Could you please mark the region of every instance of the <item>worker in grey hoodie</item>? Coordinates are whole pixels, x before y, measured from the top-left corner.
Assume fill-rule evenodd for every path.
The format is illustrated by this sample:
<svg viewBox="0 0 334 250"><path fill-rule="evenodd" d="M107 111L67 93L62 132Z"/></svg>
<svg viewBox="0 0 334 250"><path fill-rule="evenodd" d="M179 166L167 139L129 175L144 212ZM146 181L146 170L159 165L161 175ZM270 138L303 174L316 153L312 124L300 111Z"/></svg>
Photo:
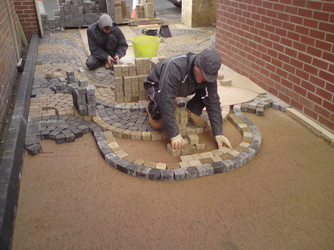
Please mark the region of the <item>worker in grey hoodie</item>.
<svg viewBox="0 0 334 250"><path fill-rule="evenodd" d="M125 56L128 46L125 37L123 33L116 23L113 23L111 17L107 14L102 14L99 19L99 21L89 26L87 30L88 41L89 47L91 54L86 62L87 67L92 70L97 68L105 64L106 68L110 68L114 64L119 64L119 59Z"/></svg>
<svg viewBox="0 0 334 250"><path fill-rule="evenodd" d="M219 148L225 145L232 149L230 142L223 134L223 130L222 125L223 121L221 113L220 99L217 90L217 82L218 72L221 66L221 56L213 49L208 48L198 54L189 52L185 54L177 55L172 56L156 64L147 77L144 82L144 87L151 100L147 107L147 111L150 125L153 129L165 129L167 138L168 136L171 140L172 149L180 149L185 145L182 137L179 132L175 116L175 97L184 97L195 94L192 99L188 102L186 108L189 120L196 126L205 128L208 124L201 116L203 108L206 107L214 135Z"/></svg>

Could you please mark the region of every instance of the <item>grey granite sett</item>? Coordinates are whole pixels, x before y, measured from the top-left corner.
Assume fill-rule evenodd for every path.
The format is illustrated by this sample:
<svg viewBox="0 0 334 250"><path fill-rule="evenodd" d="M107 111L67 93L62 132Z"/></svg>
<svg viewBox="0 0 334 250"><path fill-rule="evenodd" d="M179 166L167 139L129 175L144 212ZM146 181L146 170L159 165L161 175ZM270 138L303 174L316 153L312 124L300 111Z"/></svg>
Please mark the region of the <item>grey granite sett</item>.
<svg viewBox="0 0 334 250"><path fill-rule="evenodd" d="M224 160L223 162L225 166L225 170L226 172L230 171L234 169L234 162L229 159L228 160Z"/></svg>
<svg viewBox="0 0 334 250"><path fill-rule="evenodd" d="M151 169L151 168L143 166L140 166L137 170L136 172L137 176L137 177L145 179L149 179L149 172Z"/></svg>
<svg viewBox="0 0 334 250"><path fill-rule="evenodd" d="M238 155L242 160L242 165L246 164L249 160L249 155L247 154L243 151L244 152L242 152Z"/></svg>
<svg viewBox="0 0 334 250"><path fill-rule="evenodd" d="M90 128L93 133L99 132L103 131L97 126L96 127L92 127Z"/></svg>
<svg viewBox="0 0 334 250"><path fill-rule="evenodd" d="M103 132L101 132L101 130L97 132L94 132L94 136L97 142L102 141L106 139Z"/></svg>
<svg viewBox="0 0 334 250"><path fill-rule="evenodd" d="M78 127L77 129L73 129L72 131L74 134L76 139L77 138L84 136L83 135L82 129L81 131Z"/></svg>
<svg viewBox="0 0 334 250"><path fill-rule="evenodd" d="M118 170L124 173L127 173L127 169L128 167L131 163L128 161L125 160L121 158L116 162L117 168Z"/></svg>
<svg viewBox="0 0 334 250"><path fill-rule="evenodd" d="M214 174L214 170L211 164L202 164L204 165L196 166L196 167L198 171L198 175L199 177L201 176L212 175Z"/></svg>
<svg viewBox="0 0 334 250"><path fill-rule="evenodd" d="M174 169L174 178L176 181L181 180L185 180L185 169L181 168L176 168L178 169Z"/></svg>
<svg viewBox="0 0 334 250"><path fill-rule="evenodd" d="M220 162L215 162L211 163L212 166L214 170L214 174L221 173L225 172L225 167L226 167L224 163L222 162L224 161L218 161Z"/></svg>
<svg viewBox="0 0 334 250"><path fill-rule="evenodd" d="M149 178L150 180L154 180L156 181L160 180L161 176L161 170L159 169L152 168L149 172Z"/></svg>
<svg viewBox="0 0 334 250"><path fill-rule="evenodd" d="M75 141L75 137L74 133L70 132L65 132L67 133L64 133L66 141L67 142L74 142Z"/></svg>
<svg viewBox="0 0 334 250"><path fill-rule="evenodd" d="M234 169L239 167L243 165L244 164L244 160L240 155L240 154L237 155L229 159L230 160L234 163Z"/></svg>
<svg viewBox="0 0 334 250"><path fill-rule="evenodd" d="M161 181L173 181L174 179L174 171L171 169L162 169L161 172Z"/></svg>
<svg viewBox="0 0 334 250"><path fill-rule="evenodd" d="M56 135L55 139L57 144L65 143L66 142L65 137L65 135L61 133L57 134L59 135Z"/></svg>
<svg viewBox="0 0 334 250"><path fill-rule="evenodd" d="M34 144L40 143L41 141L39 137L35 135L29 135L25 137L25 145L28 146Z"/></svg>
<svg viewBox="0 0 334 250"><path fill-rule="evenodd" d="M131 163L133 164L130 164L127 168L127 173L132 176L137 176L137 169L141 166Z"/></svg>
<svg viewBox="0 0 334 250"><path fill-rule="evenodd" d="M51 131L49 130L45 130L41 131L40 135L42 140L45 140L50 139L50 135L49 137Z"/></svg>
<svg viewBox="0 0 334 250"><path fill-rule="evenodd" d="M41 144L35 143L37 144L32 144L28 146L25 147L30 155L34 155L33 156L38 154L41 150L42 152L42 149Z"/></svg>
<svg viewBox="0 0 334 250"><path fill-rule="evenodd" d="M105 157L105 161L110 165L115 168L117 168L117 164L116 162L120 159L122 159L114 153L108 153L110 154L106 154Z"/></svg>
<svg viewBox="0 0 334 250"><path fill-rule="evenodd" d="M198 169L195 167L188 167L186 168L185 169L185 175L186 179L189 179L194 178L198 176Z"/></svg>
<svg viewBox="0 0 334 250"><path fill-rule="evenodd" d="M83 124L83 125L78 126L78 127L83 133L84 134L89 133L91 131L89 127Z"/></svg>
<svg viewBox="0 0 334 250"><path fill-rule="evenodd" d="M250 145L249 144L249 148L253 149L254 151L255 149L255 154L257 154L260 148L261 144L261 140L255 139L253 137L253 139Z"/></svg>
<svg viewBox="0 0 334 250"><path fill-rule="evenodd" d="M255 156L255 150L251 148L248 147L248 148L243 151L243 153L244 153L248 155L247 162L248 162L254 158Z"/></svg>

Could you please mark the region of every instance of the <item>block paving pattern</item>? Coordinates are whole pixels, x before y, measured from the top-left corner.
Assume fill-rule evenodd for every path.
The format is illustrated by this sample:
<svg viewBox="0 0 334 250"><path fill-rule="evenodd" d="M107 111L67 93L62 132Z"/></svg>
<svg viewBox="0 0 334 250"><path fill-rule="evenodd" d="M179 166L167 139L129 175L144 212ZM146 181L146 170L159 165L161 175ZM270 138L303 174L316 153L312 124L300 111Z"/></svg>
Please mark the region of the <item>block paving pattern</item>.
<svg viewBox="0 0 334 250"><path fill-rule="evenodd" d="M118 145L117 138L137 140L160 140L165 138L164 130L156 131L150 128L145 110L148 101L141 101L133 103L115 103L115 97L114 76L110 75L110 70L100 69L93 71L88 70L84 64L86 57L82 43L76 31L68 31L57 33L51 33L42 38L39 46L38 63L36 67L30 107L29 120L26 136L25 146L29 154L36 155L42 150L41 139L51 139L59 143L71 142L87 133L93 133L100 152L105 161L113 167L132 176L153 180L170 181L188 179L230 171L241 166L251 160L260 149L261 141L261 134L257 127L242 114L244 111L263 115L255 110L273 107L283 111L287 105L269 95L262 95L249 103L233 106L233 111L228 107L222 107L222 114L224 121L228 120L236 127L243 137L242 142L232 150L226 147L208 152L183 155L179 163L152 162L132 157ZM74 70L76 79L87 79L89 85L94 85L96 95L97 111L95 116L81 115L73 105L73 98L66 87L60 89L59 84L66 82L66 73L70 70ZM181 135L186 138L194 134L198 134L212 129L209 125L205 130L195 127L188 123L186 129L180 131ZM187 97L178 101L177 106L184 107ZM203 112L203 118L208 120L207 113Z"/></svg>

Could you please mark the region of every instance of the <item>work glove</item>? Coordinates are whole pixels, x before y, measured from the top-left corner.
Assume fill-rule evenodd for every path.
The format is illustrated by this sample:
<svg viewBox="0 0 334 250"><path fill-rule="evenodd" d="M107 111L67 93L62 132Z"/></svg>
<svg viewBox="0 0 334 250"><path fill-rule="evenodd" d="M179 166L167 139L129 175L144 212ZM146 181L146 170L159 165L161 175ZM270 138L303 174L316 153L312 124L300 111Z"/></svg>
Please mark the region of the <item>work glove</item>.
<svg viewBox="0 0 334 250"><path fill-rule="evenodd" d="M116 64L119 64L119 57L117 54L114 58L109 55L108 58L108 62L111 68L112 66L112 62L114 62L115 60Z"/></svg>
<svg viewBox="0 0 334 250"><path fill-rule="evenodd" d="M182 137L179 133L177 136L171 138L171 145L173 149L177 149L177 150L182 148L184 146L184 142Z"/></svg>
<svg viewBox="0 0 334 250"><path fill-rule="evenodd" d="M113 58L109 55L107 59L108 63L110 66L111 68L112 66L112 64Z"/></svg>
<svg viewBox="0 0 334 250"><path fill-rule="evenodd" d="M116 59L116 63L118 66L119 62L119 56L117 54L114 58L115 61Z"/></svg>
<svg viewBox="0 0 334 250"><path fill-rule="evenodd" d="M225 136L221 135L217 135L216 137L215 135L216 142L217 140L218 148L224 147L222 146L225 144L227 146L231 149L233 149L233 148L230 143L228 139Z"/></svg>

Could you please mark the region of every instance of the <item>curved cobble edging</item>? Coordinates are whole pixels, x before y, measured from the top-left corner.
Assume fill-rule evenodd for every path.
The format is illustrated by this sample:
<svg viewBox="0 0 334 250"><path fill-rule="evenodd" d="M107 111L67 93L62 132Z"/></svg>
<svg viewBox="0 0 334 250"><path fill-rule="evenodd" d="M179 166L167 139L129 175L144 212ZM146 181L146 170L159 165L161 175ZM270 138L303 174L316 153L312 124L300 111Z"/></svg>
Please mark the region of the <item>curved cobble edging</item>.
<svg viewBox="0 0 334 250"><path fill-rule="evenodd" d="M197 177L226 172L237 168L245 164L255 157L259 150L261 145L261 133L257 127L240 112L240 105L236 105L233 109L234 115L237 117L229 116L232 118L229 118L232 122L242 134L245 140L238 146L238 150L234 149L232 150L225 148L220 149L215 151L227 152L224 154L231 154L228 159L199 165L173 169L160 169L136 164L136 159L132 162L124 159L127 155L120 156L112 150L111 150L104 133L100 132L94 133L94 135L101 153L104 157L106 162L115 168L130 175L145 179L167 181L191 179ZM247 143L246 140L250 140L250 143Z"/></svg>
<svg viewBox="0 0 334 250"><path fill-rule="evenodd" d="M235 105L233 109L234 114L230 114L228 118L243 136L243 140L238 147L232 150L225 147L209 152L202 153L198 159L193 158L189 162L189 166L185 167L170 169L166 169L167 163L163 163L145 162L139 159L135 159L122 150L117 143L113 135L113 131L103 131L98 125L93 122L74 117L58 116L31 118L28 125L26 141L26 148L30 154L35 155L42 151L40 139L53 139L58 143L73 142L77 138L83 136L83 134L91 132L94 136L101 154L107 163L116 169L130 175L145 179L166 181L183 180L230 171L243 165L250 161L260 149L261 141L261 134L257 127L242 114L240 110L240 105ZM206 163L208 159L212 159L210 163ZM188 165L180 163L180 167ZM186 159L192 155L183 157ZM188 164L186 160L182 162ZM207 158L202 157L207 155Z"/></svg>

